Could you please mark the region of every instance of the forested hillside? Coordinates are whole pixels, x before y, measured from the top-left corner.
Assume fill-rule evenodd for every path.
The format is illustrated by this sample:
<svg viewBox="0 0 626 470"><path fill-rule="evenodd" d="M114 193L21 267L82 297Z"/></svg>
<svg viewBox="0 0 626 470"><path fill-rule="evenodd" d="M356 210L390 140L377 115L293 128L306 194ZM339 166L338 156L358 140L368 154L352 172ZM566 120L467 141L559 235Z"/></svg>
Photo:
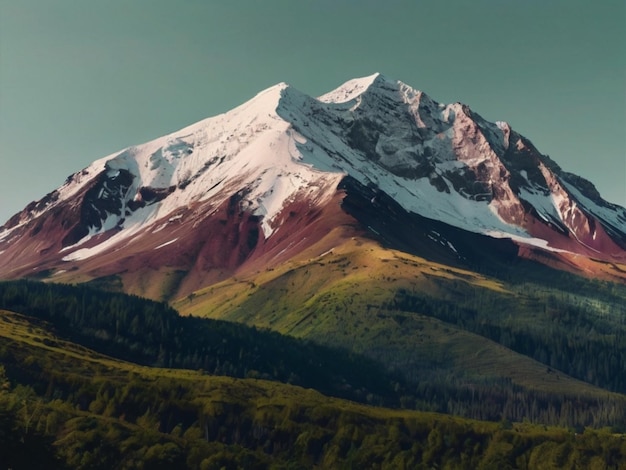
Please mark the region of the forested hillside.
<svg viewBox="0 0 626 470"><path fill-rule="evenodd" d="M0 307L35 317L58 336L119 359L150 366L199 370L207 374L246 378L263 378L315 389L325 394L370 404L440 412L477 419L523 421L577 428L609 426L622 433L626 428L626 398L618 387L625 379L618 369L624 353L619 346L624 339L620 332L602 328L601 318L595 326L582 322L588 333L583 335L574 327L571 337L566 336L571 324L526 324L511 320L502 325L492 322L499 319L486 306L502 299L468 296L455 302L399 289L391 300L383 304L374 317L379 323L392 322L409 332L416 330L422 335L441 335L468 343L486 337L501 342L510 339L510 348L541 359L542 351L569 353L574 360L556 365L548 363L540 372L552 382L533 378L533 369L525 373L534 381L530 386L521 386L509 380L492 379L488 374L501 365L487 362L485 377L448 374L451 365L444 352L438 352L440 368L423 367L421 375L414 374L412 363L433 361L428 351L422 350L421 357L413 357L402 367L406 354L401 351L393 358L400 367L384 368L385 357L376 360L335 346L331 347L235 323L181 316L167 305L127 295L102 292L85 286L54 285L28 281L0 283ZM598 377L595 387L572 379L562 372L574 374L581 360L588 365L587 377ZM587 317L572 305L567 318L584 322ZM371 341L372 347L382 340L379 336ZM605 357L613 357L613 362L604 362ZM439 323L425 322L422 317Z"/></svg>
<svg viewBox="0 0 626 470"><path fill-rule="evenodd" d="M570 426L623 426L626 421L626 285L590 279L544 267L531 261L517 261L497 275L445 265L431 260L355 239L316 258L306 259L252 275L233 278L198 292L194 299L183 298L173 304L184 313L239 322L318 342L333 347L341 346L370 357L404 379L407 384L400 403L403 407L438 411L477 419L523 421Z"/></svg>
<svg viewBox="0 0 626 470"><path fill-rule="evenodd" d="M626 460L626 437L607 430L586 429L582 432L526 424L480 422L432 413L376 408L324 396L312 390L263 380L209 376L198 371L152 368L112 359L50 334L49 325L15 313L0 311L0 353L6 368L0 367L0 469L20 469L207 469L408 468L423 469L434 468L467 469L473 468L622 469Z"/></svg>
<svg viewBox="0 0 626 470"><path fill-rule="evenodd" d="M393 376L372 359L337 348L331 348L276 333L230 322L179 316L175 310L165 304L123 294L105 292L84 286L56 285L30 281L0 282L0 307L42 320L58 335L82 345L119 359L150 366L200 370L207 374L246 378L261 378L313 388L327 394L368 403L399 407L399 395L403 388L403 378L398 375Z"/></svg>

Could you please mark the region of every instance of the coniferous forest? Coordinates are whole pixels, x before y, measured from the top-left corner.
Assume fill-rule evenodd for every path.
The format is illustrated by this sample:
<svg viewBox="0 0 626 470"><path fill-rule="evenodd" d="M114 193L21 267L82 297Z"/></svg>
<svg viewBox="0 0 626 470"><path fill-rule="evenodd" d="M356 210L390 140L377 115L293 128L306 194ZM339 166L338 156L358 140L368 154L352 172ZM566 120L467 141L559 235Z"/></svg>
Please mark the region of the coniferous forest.
<svg viewBox="0 0 626 470"><path fill-rule="evenodd" d="M470 396L452 383L420 383L365 356L234 323L180 316L168 305L122 294L107 293L87 287L19 281L0 283L0 403L0 460L6 468L534 468L581 468L622 468L626 461L625 412L622 377L613 377L599 366L604 344L595 336L574 337L565 345L555 340L547 352L558 363L559 354L579 354L593 372L587 377L611 392L594 397L533 391L506 384L485 383ZM419 297L399 289L386 311L418 311L488 336L516 337L513 348L534 348L538 332L521 335L515 330L503 331L481 320L479 311L438 299ZM427 410L479 415L490 422L433 413ZM563 321L585 329L574 308ZM619 348L613 348L617 368L623 359ZM566 373L577 374L575 360Z"/></svg>

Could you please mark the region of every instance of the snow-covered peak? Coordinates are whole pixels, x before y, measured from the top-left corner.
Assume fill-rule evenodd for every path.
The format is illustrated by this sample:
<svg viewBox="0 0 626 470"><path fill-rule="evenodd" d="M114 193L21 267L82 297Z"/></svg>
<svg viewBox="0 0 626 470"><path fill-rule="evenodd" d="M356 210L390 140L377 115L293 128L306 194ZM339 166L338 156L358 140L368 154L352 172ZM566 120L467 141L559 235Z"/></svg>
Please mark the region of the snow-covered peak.
<svg viewBox="0 0 626 470"><path fill-rule="evenodd" d="M371 88L387 84L396 87L398 82L387 77L380 73L376 73L369 76L353 79L346 82L334 90L317 98L320 102L327 103L345 103L355 99Z"/></svg>
<svg viewBox="0 0 626 470"><path fill-rule="evenodd" d="M548 181L555 178L549 168L543 173L536 168L542 156L531 147L517 148L518 136L505 122L489 123L460 103L441 104L406 84L378 73L349 81L334 90L315 99L282 82L266 89L233 110L201 121L170 134L105 157L77 173L52 195L26 209L12 227L26 224L52 208L74 198L81 207L81 230L62 249L80 249L79 258L98 253L99 247L80 248L91 236L114 231L108 244L121 243L141 230L152 230L151 226L165 227L182 210L198 206L208 213L235 195L240 209L259 218L264 237L269 239L281 225L281 213L290 202L303 199L308 205L321 204L332 197L341 179L348 175L366 187L376 187L398 202L405 210L470 231L531 240L536 229L528 208L532 206L540 219L575 232L580 239L583 229L596 238L592 222L587 222L587 211L571 210L574 191L563 185L557 200ZM615 233L622 233L626 215L616 216L613 207L603 212L587 203Z"/></svg>

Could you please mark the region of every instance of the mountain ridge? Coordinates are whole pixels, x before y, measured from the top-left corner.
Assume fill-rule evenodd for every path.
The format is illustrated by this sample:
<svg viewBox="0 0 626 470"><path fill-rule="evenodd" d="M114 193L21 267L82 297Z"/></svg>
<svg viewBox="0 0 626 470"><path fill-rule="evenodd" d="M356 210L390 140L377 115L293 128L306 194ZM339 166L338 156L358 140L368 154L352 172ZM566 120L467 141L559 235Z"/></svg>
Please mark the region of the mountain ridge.
<svg viewBox="0 0 626 470"><path fill-rule="evenodd" d="M369 193L372 206L385 195L397 203L407 219L423 218L465 231L513 241L521 256L533 259L561 258L561 265L583 272L604 273L615 279L624 279L620 265L626 261L626 209L604 201L590 182L565 172L505 122L489 123L462 103L440 104L421 91L379 73L347 82L330 92L314 99L283 82L269 88L229 112L203 120L165 136L109 155L67 178L65 184L14 216L0 230L0 277L11 278L33 275L85 280L136 270L158 270L170 264L169 275L181 271L203 274L207 282L226 277L246 263L281 245L277 240L289 240L279 251L289 250L296 241L278 232L303 230L322 213L331 215L354 236L382 235L340 209L347 192ZM463 257L452 242L442 237L452 256ZM350 176L363 189L339 184ZM319 224L318 238L335 223ZM376 216L385 219L383 207ZM610 265L598 270L597 262ZM116 259L108 267L105 258ZM198 232L211 233L208 240Z"/></svg>

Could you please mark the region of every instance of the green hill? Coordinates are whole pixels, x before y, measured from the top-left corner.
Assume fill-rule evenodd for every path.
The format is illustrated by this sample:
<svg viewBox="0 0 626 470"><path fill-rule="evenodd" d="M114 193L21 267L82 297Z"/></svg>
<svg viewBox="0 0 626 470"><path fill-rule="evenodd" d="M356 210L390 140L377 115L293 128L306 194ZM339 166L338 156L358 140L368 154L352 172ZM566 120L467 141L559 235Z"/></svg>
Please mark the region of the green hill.
<svg viewBox="0 0 626 470"><path fill-rule="evenodd" d="M398 406L400 393L405 387L401 376L392 374L374 360L341 348L324 346L312 342L230 322L179 316L177 312L165 304L123 294L102 292L85 286L56 285L30 281L13 281L0 284L0 307L31 316L53 330L58 336L119 359L149 366L201 370L212 375L269 379L316 389L324 393L367 403Z"/></svg>
<svg viewBox="0 0 626 470"><path fill-rule="evenodd" d="M0 314L0 353L4 366L0 370L0 461L5 468L74 468L78 469L147 468L276 468L622 468L626 457L625 436L587 429L582 434L530 424L488 423L423 412L378 408L328 397L312 390L264 380L210 376L198 371L146 367L105 356L52 334L48 323L4 310Z"/></svg>
<svg viewBox="0 0 626 470"><path fill-rule="evenodd" d="M510 419L571 426L621 425L626 419L622 406L626 389L626 286L587 279L522 260L497 277L440 264L356 238L320 256L290 261L276 268L233 278L200 291L173 304L181 313L245 323L332 346L341 346L374 359L402 377L409 384L403 406L434 410L480 419Z"/></svg>

